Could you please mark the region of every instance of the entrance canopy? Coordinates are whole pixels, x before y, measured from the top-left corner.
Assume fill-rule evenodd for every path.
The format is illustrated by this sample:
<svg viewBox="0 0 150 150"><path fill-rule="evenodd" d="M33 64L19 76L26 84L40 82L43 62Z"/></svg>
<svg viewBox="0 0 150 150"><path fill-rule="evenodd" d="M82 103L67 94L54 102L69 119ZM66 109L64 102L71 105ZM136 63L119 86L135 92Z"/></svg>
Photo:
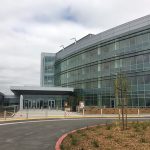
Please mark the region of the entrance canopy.
<svg viewBox="0 0 150 150"><path fill-rule="evenodd" d="M32 95L69 95L73 93L74 92L74 88L62 87L43 87L27 86L11 86L10 88L12 92L16 95L21 95L25 94Z"/></svg>

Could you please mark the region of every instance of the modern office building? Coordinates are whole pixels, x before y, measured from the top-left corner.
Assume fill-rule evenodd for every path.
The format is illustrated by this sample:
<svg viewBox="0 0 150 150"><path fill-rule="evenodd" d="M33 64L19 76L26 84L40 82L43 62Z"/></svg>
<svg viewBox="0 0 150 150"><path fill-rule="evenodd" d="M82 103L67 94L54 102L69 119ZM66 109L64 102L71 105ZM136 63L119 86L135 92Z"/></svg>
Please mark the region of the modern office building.
<svg viewBox="0 0 150 150"><path fill-rule="evenodd" d="M150 106L150 15L129 22L95 35L91 34L86 36L74 43L66 47L57 53L56 53L54 66L55 70L54 77L54 85L64 87L71 87L75 88L75 96L85 101L85 106L92 106L113 107L117 106L115 99L114 92L114 81L118 73L121 72L127 76L129 86L128 95L128 106L135 107L146 107ZM49 85L48 81L42 77L42 85Z"/></svg>
<svg viewBox="0 0 150 150"><path fill-rule="evenodd" d="M54 68L55 58L55 54L53 53L42 53L41 56L41 74L40 78L41 76L40 82L41 80L40 85L43 87L50 87L54 86Z"/></svg>
<svg viewBox="0 0 150 150"><path fill-rule="evenodd" d="M20 109L27 108L31 109L34 108L40 109L41 108L50 108L54 109L56 108L63 109L64 105L64 102L70 99L74 109L77 104L78 106L78 101L84 101L86 106L113 107L118 107L114 92L114 81L120 72L125 75L128 82L128 106L133 107L150 107L150 15L149 15L121 25L95 35L90 34L70 45L64 48L56 54L52 53L41 53L41 87L14 86L10 88L14 95L13 97L4 95L0 93L0 103L6 105L20 105Z"/></svg>

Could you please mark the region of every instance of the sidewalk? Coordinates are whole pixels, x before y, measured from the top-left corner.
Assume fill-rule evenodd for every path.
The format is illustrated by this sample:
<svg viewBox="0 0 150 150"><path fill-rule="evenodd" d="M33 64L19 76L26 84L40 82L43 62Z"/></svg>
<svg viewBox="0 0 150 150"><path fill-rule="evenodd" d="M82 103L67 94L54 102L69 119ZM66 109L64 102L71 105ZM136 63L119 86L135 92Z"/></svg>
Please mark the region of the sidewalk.
<svg viewBox="0 0 150 150"><path fill-rule="evenodd" d="M0 121L10 121L21 120L25 120L42 119L52 119L56 118L54 119L71 118L118 118L118 114L88 114L83 115L83 114L75 112L67 112L60 110L50 110L46 109L40 110L35 110L31 109L33 110L28 110L18 111L12 118L8 118L4 119L5 118L0 118ZM150 118L150 114L130 114L129 113L128 118Z"/></svg>

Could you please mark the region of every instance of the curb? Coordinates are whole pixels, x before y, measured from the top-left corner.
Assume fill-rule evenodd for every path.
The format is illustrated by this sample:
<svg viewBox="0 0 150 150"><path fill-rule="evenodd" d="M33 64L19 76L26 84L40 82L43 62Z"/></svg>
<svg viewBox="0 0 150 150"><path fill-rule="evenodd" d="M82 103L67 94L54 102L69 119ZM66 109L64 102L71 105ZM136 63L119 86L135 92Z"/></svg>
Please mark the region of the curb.
<svg viewBox="0 0 150 150"><path fill-rule="evenodd" d="M21 121L34 120L49 119L74 119L72 118L77 119L81 118L79 119L89 118L100 118L98 119L105 118L112 118L116 119L119 117L115 116L66 116L68 117L60 116L50 116L46 117L41 117L37 118L39 117L33 118L35 117L31 118L26 119L28 118L21 118L9 119L11 118L4 120L5 119L0 119L0 122L6 122L17 121ZM128 118L144 118L148 116L146 116L128 116Z"/></svg>
<svg viewBox="0 0 150 150"><path fill-rule="evenodd" d="M66 137L70 134L78 131L78 130L82 130L88 128L86 127L84 127L82 128L76 129L62 135L57 141L55 146L55 150L61 150L60 147L61 144ZM104 126L106 124L98 124L100 125L95 125L89 126L87 127L89 128L95 127L101 125Z"/></svg>

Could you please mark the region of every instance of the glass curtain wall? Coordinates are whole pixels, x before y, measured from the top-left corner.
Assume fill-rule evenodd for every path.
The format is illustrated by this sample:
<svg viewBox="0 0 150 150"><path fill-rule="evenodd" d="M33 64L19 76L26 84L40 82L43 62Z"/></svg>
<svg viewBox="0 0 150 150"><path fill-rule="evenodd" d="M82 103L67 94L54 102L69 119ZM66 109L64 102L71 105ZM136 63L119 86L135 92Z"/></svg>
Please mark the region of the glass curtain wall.
<svg viewBox="0 0 150 150"><path fill-rule="evenodd" d="M127 77L129 82L128 105L132 107L143 107L150 106L150 45L150 30L145 30L147 31L142 31L135 35L134 34L130 35L120 38L109 41L109 43L100 43L100 44L88 49L86 49L70 56L69 56L63 60L56 62L55 67L56 68L55 75L55 84L59 86L64 86L73 87L77 89L82 89L78 94L84 98L86 105L92 105L108 107L113 107L113 100L115 107L114 86L114 81L118 72L122 71Z"/></svg>

